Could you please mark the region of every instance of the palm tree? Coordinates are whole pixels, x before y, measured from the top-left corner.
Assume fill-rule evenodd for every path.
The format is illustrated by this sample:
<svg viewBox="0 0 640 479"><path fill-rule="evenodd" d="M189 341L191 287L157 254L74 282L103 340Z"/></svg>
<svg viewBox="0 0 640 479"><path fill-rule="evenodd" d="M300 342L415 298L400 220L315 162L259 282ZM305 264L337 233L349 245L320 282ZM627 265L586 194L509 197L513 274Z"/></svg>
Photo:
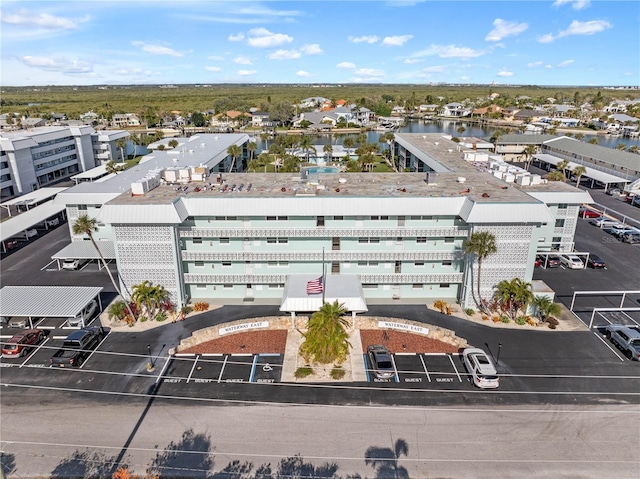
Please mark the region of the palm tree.
<svg viewBox="0 0 640 479"><path fill-rule="evenodd" d="M509 310L509 314L512 320L517 319L519 310L525 313L529 304L533 301L534 297L531 288L531 283L526 282L517 277L511 280L503 280L498 283L495 298Z"/></svg>
<svg viewBox="0 0 640 479"><path fill-rule="evenodd" d="M559 305L551 300L548 296L538 296L533 299L532 303L536 309L535 315L541 320L543 320L547 317L552 316L560 316L562 311Z"/></svg>
<svg viewBox="0 0 640 479"><path fill-rule="evenodd" d="M323 145L323 152L325 155L326 161L328 162L331 160L333 151L333 147L330 143Z"/></svg>
<svg viewBox="0 0 640 479"><path fill-rule="evenodd" d="M107 173L112 174L112 173L117 175L119 173L118 172L122 171L120 167L116 165L116 163L112 160L108 161L105 166Z"/></svg>
<svg viewBox="0 0 640 479"><path fill-rule="evenodd" d="M346 329L352 325L346 315L346 308L336 300L332 303L324 303L320 309L312 314L307 326L307 331L304 335L304 341L300 347L300 353L306 361L315 361L322 364L337 363L343 363L348 357L350 345Z"/></svg>
<svg viewBox="0 0 640 479"><path fill-rule="evenodd" d="M301 149L305 152L306 161L308 164L309 160L309 153L312 149L317 156L317 151L314 145L313 144L313 140L310 136L304 135L300 138L299 144Z"/></svg>
<svg viewBox="0 0 640 479"><path fill-rule="evenodd" d="M524 150L525 158L525 169L529 169L532 159L533 155L537 152L537 148L535 145L531 144L526 146Z"/></svg>
<svg viewBox="0 0 640 479"><path fill-rule="evenodd" d="M347 136L343 141L343 145L346 149L347 147L347 155L348 157L350 153L350 149L354 146L355 142L353 138L351 136Z"/></svg>
<svg viewBox="0 0 640 479"><path fill-rule="evenodd" d="M152 290L153 286L150 281L146 280L141 283L133 286L132 291L131 299L136 305L138 312L141 314L145 313L149 319L151 318L152 310L151 306L151 302Z"/></svg>
<svg viewBox="0 0 640 479"><path fill-rule="evenodd" d="M127 144L127 140L125 138L121 138L117 140L116 141L116 146L120 149L121 157L121 161L125 161L126 159L124 150L125 150Z"/></svg>
<svg viewBox="0 0 640 479"><path fill-rule="evenodd" d="M549 181L560 181L564 182L566 181L566 177L563 172L558 170L555 170L546 175L546 179Z"/></svg>
<svg viewBox="0 0 640 479"><path fill-rule="evenodd" d="M586 172L586 167L580 165L575 167L572 172L575 176L576 174L576 186L580 185L581 178Z"/></svg>
<svg viewBox="0 0 640 479"><path fill-rule="evenodd" d="M556 164L556 169L562 172L566 179L566 170L568 169L569 165L570 162L567 160L562 160Z"/></svg>
<svg viewBox="0 0 640 479"><path fill-rule="evenodd" d="M122 297L120 290L94 238L93 233L98 230L97 225L97 221L95 218L91 218L87 215L82 215L76 219L72 227L72 231L74 235L86 235L88 237L99 256L104 268L107 272L114 288L118 295ZM130 307L129 303L125 301L127 307L127 311L135 323L137 319Z"/></svg>
<svg viewBox="0 0 640 479"><path fill-rule="evenodd" d="M139 135L132 135L131 138L133 145L133 152L132 156L135 158L137 151L137 146L141 144L141 139Z"/></svg>
<svg viewBox="0 0 640 479"><path fill-rule="evenodd" d="M476 304L481 311L484 311L484 304L482 300L480 288L481 282L481 273L482 263L488 256L497 252L496 238L492 233L485 231L473 233L465 245L465 251L469 254L475 254L478 261L477 288L477 293Z"/></svg>
<svg viewBox="0 0 640 479"><path fill-rule="evenodd" d="M240 156L242 153L242 149L237 145L232 145L228 147L227 151L228 155L232 156L232 161L231 166L229 172L233 172L235 164L236 158Z"/></svg>
<svg viewBox="0 0 640 479"><path fill-rule="evenodd" d="M266 133L260 133L260 137L263 142L265 142L265 147L264 149L268 150L268 140L270 137L269 133L264 132Z"/></svg>
<svg viewBox="0 0 640 479"><path fill-rule="evenodd" d="M257 149L257 143L253 142L249 142L247 145L247 150L249 151L250 155L250 160L253 160L255 153L255 152Z"/></svg>
<svg viewBox="0 0 640 479"><path fill-rule="evenodd" d="M373 467L376 471L376 479L409 479L409 474L406 468L397 464L402 455L407 456L409 451L408 445L406 441L402 439L396 439L393 449L389 448L383 448L372 446L367 449L365 453L365 464Z"/></svg>

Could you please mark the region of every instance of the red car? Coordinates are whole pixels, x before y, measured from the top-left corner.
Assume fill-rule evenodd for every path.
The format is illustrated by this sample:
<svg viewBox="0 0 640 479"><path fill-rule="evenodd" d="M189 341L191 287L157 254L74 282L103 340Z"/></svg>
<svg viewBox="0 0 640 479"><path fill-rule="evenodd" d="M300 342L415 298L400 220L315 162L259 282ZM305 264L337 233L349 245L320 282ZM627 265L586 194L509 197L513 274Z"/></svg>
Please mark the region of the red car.
<svg viewBox="0 0 640 479"><path fill-rule="evenodd" d="M601 213L598 212L584 207L579 208L579 216L583 218L597 218L601 216Z"/></svg>
<svg viewBox="0 0 640 479"><path fill-rule="evenodd" d="M40 343L45 339L45 335L44 331L36 329L29 329L15 335L7 342L2 345L2 358L13 358L22 356L26 354L36 345Z"/></svg>

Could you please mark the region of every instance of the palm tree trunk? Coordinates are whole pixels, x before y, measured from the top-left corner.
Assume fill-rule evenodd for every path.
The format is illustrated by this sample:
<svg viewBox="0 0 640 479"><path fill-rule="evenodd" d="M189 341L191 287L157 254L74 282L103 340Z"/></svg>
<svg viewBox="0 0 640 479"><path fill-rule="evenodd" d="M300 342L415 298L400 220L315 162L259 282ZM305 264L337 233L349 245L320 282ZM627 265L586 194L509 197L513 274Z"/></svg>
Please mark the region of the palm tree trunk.
<svg viewBox="0 0 640 479"><path fill-rule="evenodd" d="M484 312L484 304L482 300L480 289L481 279L481 264L482 262L480 258L478 260L478 274L477 285L478 305L480 312Z"/></svg>
<svg viewBox="0 0 640 479"><path fill-rule="evenodd" d="M98 253L103 266L106 270L111 281L116 291L120 297L123 297L118 286L115 281L114 277L108 267L107 263L98 247L98 246L91 234L88 234L89 238L92 243L93 247L95 248ZM133 320L136 321L137 319L130 307L129 302L124 298L123 298L128 312Z"/></svg>

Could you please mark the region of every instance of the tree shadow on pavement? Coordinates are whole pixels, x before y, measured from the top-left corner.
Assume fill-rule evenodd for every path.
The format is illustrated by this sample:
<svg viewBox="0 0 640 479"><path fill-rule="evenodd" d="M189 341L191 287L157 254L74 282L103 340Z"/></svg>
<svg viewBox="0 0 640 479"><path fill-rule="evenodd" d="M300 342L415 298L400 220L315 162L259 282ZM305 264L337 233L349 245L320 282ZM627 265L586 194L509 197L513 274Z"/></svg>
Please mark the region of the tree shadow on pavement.
<svg viewBox="0 0 640 479"><path fill-rule="evenodd" d="M409 474L406 468L399 465L399 460L401 455L407 456L408 452L408 445L406 441L402 439L397 439L393 445L393 448L386 448L373 446L369 447L365 453L365 464L373 467L376 473L375 479L409 479Z"/></svg>
<svg viewBox="0 0 640 479"><path fill-rule="evenodd" d="M214 465L213 455L211 453L211 441L210 436L202 433L196 434L191 428L183 433L181 439L176 442L172 442L161 452L157 453L148 470L149 473L160 478L184 478L182 477L209 479L212 476L210 472Z"/></svg>
<svg viewBox="0 0 640 479"><path fill-rule="evenodd" d="M14 472L16 467L15 459L15 455L11 453L6 453L2 452L0 455L0 467L4 475L1 477L5 477Z"/></svg>
<svg viewBox="0 0 640 479"><path fill-rule="evenodd" d="M88 450L83 451L77 450L72 453L70 457L64 459L54 468L49 477L53 479L75 478L100 479L111 476L111 470L116 461L116 456L109 457L102 453Z"/></svg>

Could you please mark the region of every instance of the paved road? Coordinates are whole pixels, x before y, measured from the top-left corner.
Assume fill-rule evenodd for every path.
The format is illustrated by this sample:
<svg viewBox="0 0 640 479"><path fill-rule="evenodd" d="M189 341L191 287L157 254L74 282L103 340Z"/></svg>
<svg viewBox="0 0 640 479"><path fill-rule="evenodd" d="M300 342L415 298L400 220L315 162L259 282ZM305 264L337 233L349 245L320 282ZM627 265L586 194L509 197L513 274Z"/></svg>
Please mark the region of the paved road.
<svg viewBox="0 0 640 479"><path fill-rule="evenodd" d="M560 408L543 405L534 408L476 407L445 409L434 407L408 408L399 407L289 406L218 407L214 404L188 408L156 400L146 402L132 401L125 405L105 406L67 402L43 411L37 404L26 407L4 406L2 412L3 427L12 432L9 444L5 442L3 460L15 463L13 477L30 477L50 474L88 476L91 472L108 470L114 460L142 474L149 465L156 465L163 476L208 477L205 472L236 471L246 463L246 478L266 464L283 475L323 477L390 477L368 465L365 458L389 458L399 441L406 443L407 452L388 464L406 469L411 478L443 477L460 479L469 478L575 477L600 479L604 477L638 478L637 436L622 433L638 420L637 407L605 406Z"/></svg>

